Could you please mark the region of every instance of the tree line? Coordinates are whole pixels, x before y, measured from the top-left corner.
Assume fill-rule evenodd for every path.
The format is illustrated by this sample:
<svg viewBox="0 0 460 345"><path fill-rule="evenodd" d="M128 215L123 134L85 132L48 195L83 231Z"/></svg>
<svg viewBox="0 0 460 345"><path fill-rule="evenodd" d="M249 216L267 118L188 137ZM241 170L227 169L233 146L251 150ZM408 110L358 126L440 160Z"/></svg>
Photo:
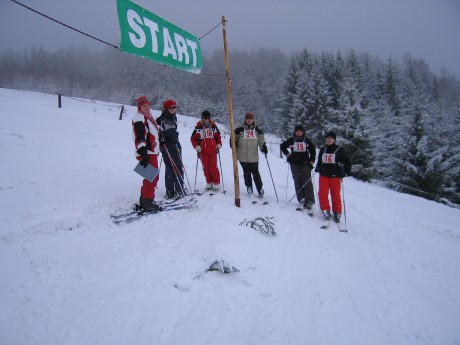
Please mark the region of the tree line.
<svg viewBox="0 0 460 345"><path fill-rule="evenodd" d="M245 113L251 111L265 131L284 137L290 136L296 123L305 125L307 134L318 147L324 144L324 131L336 131L339 144L345 147L354 165L353 176L363 180L378 179L386 182L391 188L431 199L460 204L460 84L455 76L443 71L438 75L430 71L426 62L408 54L400 61L390 58L383 60L377 57L353 51L312 53L305 49L290 56L276 49L262 49L250 51L232 50L229 54L233 104L236 124L242 121ZM209 109L217 121L228 125L228 114L223 50L218 50L204 56L204 66L201 76L177 70L109 48L98 52L91 52L83 47L71 47L55 52L48 52L41 48L34 48L24 53L6 52L0 54L0 83L6 87L101 100L134 105L136 97L143 94L150 96L154 109L160 109L164 99L172 98L178 101L179 113L197 117L205 109Z"/></svg>

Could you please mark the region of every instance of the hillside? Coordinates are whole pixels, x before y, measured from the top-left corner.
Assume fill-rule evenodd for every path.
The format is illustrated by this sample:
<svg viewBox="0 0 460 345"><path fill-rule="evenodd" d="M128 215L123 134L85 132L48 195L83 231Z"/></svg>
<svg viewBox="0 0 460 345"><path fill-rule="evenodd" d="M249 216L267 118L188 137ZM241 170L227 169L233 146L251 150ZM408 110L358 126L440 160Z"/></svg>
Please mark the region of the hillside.
<svg viewBox="0 0 460 345"><path fill-rule="evenodd" d="M60 110L55 95L0 89L0 201L1 205L0 226L0 344L201 344L327 345L352 344L460 344L460 210L350 178L345 179L345 191L348 233L339 233L334 226L327 230L320 229L321 221L317 207L313 218L295 210L295 202L285 203L295 192L284 160L279 158L278 139L271 136L268 156L279 199L277 203L266 161L261 155L260 168L269 205L252 204L246 195L241 195L241 209L234 206L232 164L227 135L221 155L226 194L198 196L198 209L165 212L128 224L114 225L109 214L124 212L138 199L141 180L132 170L135 164L129 115L119 122L119 104L65 98ZM197 118L179 116L181 139L188 178L193 188L197 160L189 138ZM277 236L269 237L239 223L259 217L274 217ZM216 260L226 260L241 272L226 275L205 271ZM202 171L198 168L197 187L203 190L205 182ZM161 176L157 196L164 196L164 180ZM126 107L132 115L136 108Z"/></svg>

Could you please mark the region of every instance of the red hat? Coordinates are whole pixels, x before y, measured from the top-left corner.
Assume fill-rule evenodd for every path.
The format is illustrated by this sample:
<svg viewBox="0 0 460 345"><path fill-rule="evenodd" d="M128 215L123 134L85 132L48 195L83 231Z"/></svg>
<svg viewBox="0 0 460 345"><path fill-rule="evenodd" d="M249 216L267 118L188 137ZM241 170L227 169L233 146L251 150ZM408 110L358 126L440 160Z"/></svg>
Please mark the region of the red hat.
<svg viewBox="0 0 460 345"><path fill-rule="evenodd" d="M166 109L170 108L168 107L176 106L176 102L173 100L166 100L163 104L163 108Z"/></svg>
<svg viewBox="0 0 460 345"><path fill-rule="evenodd" d="M136 101L139 111L140 110L142 105L145 104L149 104L150 106L150 103L147 98L147 96L141 96L137 98Z"/></svg>
<svg viewBox="0 0 460 345"><path fill-rule="evenodd" d="M248 112L245 116L246 119L250 118L248 119L254 119L254 116L252 112Z"/></svg>

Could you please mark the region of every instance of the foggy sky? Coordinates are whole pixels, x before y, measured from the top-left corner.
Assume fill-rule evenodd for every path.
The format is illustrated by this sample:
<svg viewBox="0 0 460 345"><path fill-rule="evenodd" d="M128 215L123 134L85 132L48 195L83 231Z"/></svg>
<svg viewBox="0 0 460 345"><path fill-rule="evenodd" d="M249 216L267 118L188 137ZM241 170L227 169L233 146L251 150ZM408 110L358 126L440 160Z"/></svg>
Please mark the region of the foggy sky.
<svg viewBox="0 0 460 345"><path fill-rule="evenodd" d="M200 37L220 22L223 14L227 21L228 49L279 48L288 54L306 48L312 52L319 53L324 50L333 52L353 49L357 52L366 52L384 59L391 57L400 60L405 53L410 53L413 57L425 59L434 73L439 73L443 67L460 77L460 0L194 0L133 0L139 5L196 36ZM105 45L68 29L36 14L8 0L0 0L0 51L21 51L40 46L52 51L73 45L80 46L86 45L91 49L101 49ZM115 0L17 0L24 4L78 29L115 45L119 45L120 34ZM202 49L206 53L223 47L221 27L201 40Z"/></svg>

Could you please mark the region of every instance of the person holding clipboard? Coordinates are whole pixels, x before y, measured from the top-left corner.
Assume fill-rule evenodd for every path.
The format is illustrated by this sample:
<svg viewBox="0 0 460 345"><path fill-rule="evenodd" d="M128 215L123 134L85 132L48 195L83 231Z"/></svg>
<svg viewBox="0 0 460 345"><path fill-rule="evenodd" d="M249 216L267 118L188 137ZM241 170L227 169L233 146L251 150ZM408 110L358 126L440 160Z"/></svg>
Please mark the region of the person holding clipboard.
<svg viewBox="0 0 460 345"><path fill-rule="evenodd" d="M158 211L160 209L159 205L154 202L155 196L155 189L159 179L158 170L159 139L158 126L150 111L150 103L145 95L136 99L138 110L132 120L132 126L135 149L135 155L140 164L134 170L144 177L141 188L140 203L140 208L146 212Z"/></svg>

